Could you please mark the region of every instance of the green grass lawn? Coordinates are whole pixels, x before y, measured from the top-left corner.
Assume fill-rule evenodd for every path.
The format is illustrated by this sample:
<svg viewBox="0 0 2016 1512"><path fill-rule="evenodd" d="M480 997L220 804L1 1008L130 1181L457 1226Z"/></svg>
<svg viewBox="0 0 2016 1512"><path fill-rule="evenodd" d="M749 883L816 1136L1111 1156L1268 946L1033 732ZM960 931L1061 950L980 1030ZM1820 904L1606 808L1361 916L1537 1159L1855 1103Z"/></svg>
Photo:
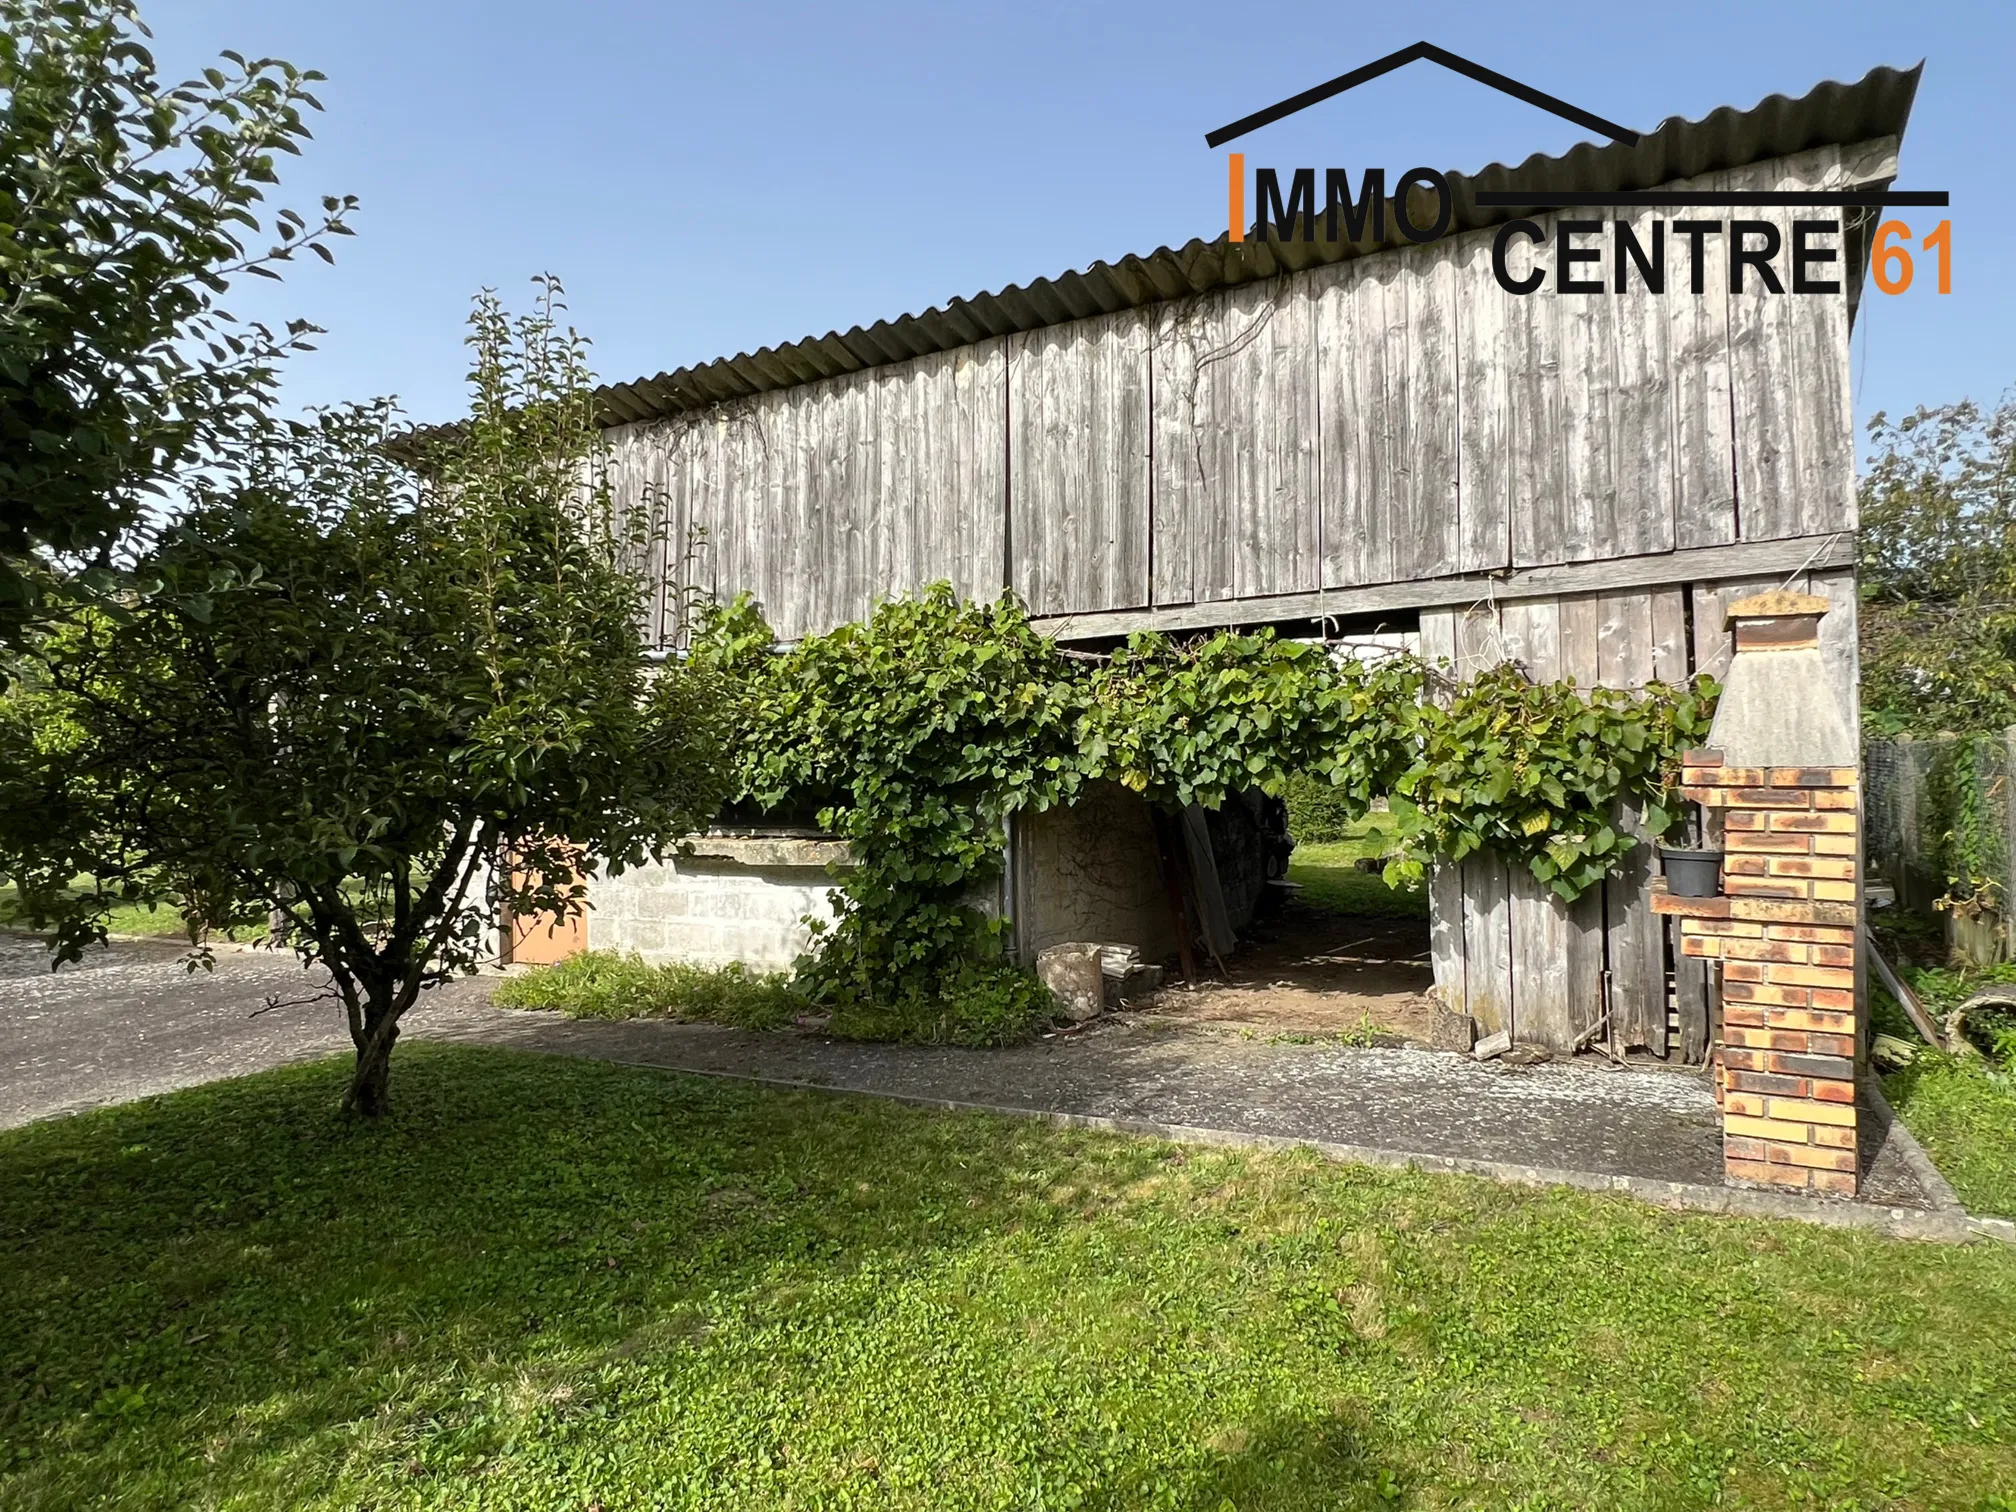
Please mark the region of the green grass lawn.
<svg viewBox="0 0 2016 1512"><path fill-rule="evenodd" d="M0 1135L0 1507L132 1509L1151 1508L1248 1512L1381 1507L2008 1507L2016 1478L2016 1250L1913 1245L1799 1225L1675 1215L1615 1198L1327 1165L1311 1157L1206 1149L508 1052L413 1045L400 1050L392 1119L376 1128L340 1122L341 1063L318 1063Z"/></svg>
<svg viewBox="0 0 2016 1512"><path fill-rule="evenodd" d="M1389 888L1378 873L1357 871L1356 861L1387 856L1395 847L1391 835L1394 822L1391 815L1374 811L1355 823L1347 839L1297 843L1289 861L1288 880L1300 886L1302 901L1333 912L1382 917L1426 917L1429 911L1425 891L1407 891Z"/></svg>
<svg viewBox="0 0 2016 1512"><path fill-rule="evenodd" d="M181 916L171 908L150 909L137 905L120 905L112 910L107 922L108 932L115 935L150 937L168 937L184 935L185 927ZM0 926L27 928L18 918L18 891L12 883L0 884Z"/></svg>
<svg viewBox="0 0 2016 1512"><path fill-rule="evenodd" d="M2016 1057L1998 1059L1992 1044L1987 1053L1951 1057L1922 1048L1914 1062L1881 1078L1885 1095L1971 1212L2016 1218ZM2005 965L1982 972L1903 966L1899 968L1937 1020L1985 981L2016 982L2016 967ZM1899 1007L1880 986L1871 985L1874 1027L1914 1045L1922 1044Z"/></svg>

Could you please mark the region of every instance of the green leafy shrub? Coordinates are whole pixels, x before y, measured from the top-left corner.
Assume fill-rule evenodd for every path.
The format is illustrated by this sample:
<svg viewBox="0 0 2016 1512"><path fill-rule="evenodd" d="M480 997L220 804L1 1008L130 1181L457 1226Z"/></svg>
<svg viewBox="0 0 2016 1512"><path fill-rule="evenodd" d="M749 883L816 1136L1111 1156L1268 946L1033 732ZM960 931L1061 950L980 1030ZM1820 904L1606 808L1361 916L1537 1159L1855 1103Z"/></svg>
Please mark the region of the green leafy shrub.
<svg viewBox="0 0 2016 1512"><path fill-rule="evenodd" d="M651 965L634 953L589 951L505 980L492 995L494 1003L516 1009L559 1011L571 1018L613 1020L648 1019L715 1023L756 1030L780 1029L817 1008L785 973L755 973L738 963L713 968L679 962ZM826 1031L843 1038L949 1044L983 1049L1019 1042L1051 1018L1053 1007L1049 994L1032 975L1001 963L973 963L946 976L932 996L901 987L883 1000L849 999L828 1020Z"/></svg>
<svg viewBox="0 0 2016 1512"><path fill-rule="evenodd" d="M1075 794L1090 761L1074 740L1084 698L1068 662L1010 598L986 607L962 602L942 583L919 596L883 603L872 617L772 655L769 631L746 597L703 618L691 661L719 672L742 690L738 717L745 797L760 807L774 807L799 791L834 795L820 822L852 843L856 866L843 885L836 921L819 929L818 947L800 971L809 993L832 1008L837 1030L891 1038L999 1043L1003 1024L1019 1022L1023 1034L1035 1017L994 1001L1033 1002L1034 979L983 991L980 986L1005 972L1001 926L969 903L971 892L998 874L1006 818L1021 807L1046 808ZM968 997L981 1000L965 1028L945 1019Z"/></svg>
<svg viewBox="0 0 2016 1512"><path fill-rule="evenodd" d="M2016 963L2005 962L1983 967L1966 964L1932 967L1902 966L1902 975L1931 1015L1943 1023L1950 1011L1981 989L1990 986L2016 986ZM1991 1070L2016 1077L2016 1016L1998 1006L1970 1008L1965 1018L1965 1034ZM1915 1030L1887 993L1874 994L1872 1016L1878 1030L1909 1040L1916 1038Z"/></svg>
<svg viewBox="0 0 2016 1512"><path fill-rule="evenodd" d="M899 983L893 991L877 995L850 994L836 1007L828 1026L829 1032L852 1039L953 1045L968 1048L996 1048L1021 1042L1054 1018L1056 1011L1050 993L1033 974L998 959L972 961L949 968L921 984Z"/></svg>
<svg viewBox="0 0 2016 1512"><path fill-rule="evenodd" d="M1420 747L1390 799L1405 842L1403 858L1388 865L1389 880L1420 882L1429 863L1487 851L1527 870L1570 902L1614 872L1635 841L1615 828L1619 803L1634 802L1650 835L1663 836L1676 816L1671 794L1679 751L1701 744L1709 729L1718 688L1706 677L1684 690L1651 683L1641 696L1601 686L1579 691L1572 682L1531 684L1518 667L1507 663L1480 674L1418 724Z"/></svg>
<svg viewBox="0 0 2016 1512"><path fill-rule="evenodd" d="M1936 831L1931 860L1945 877L1946 891L1933 905L1969 918L2001 909L2010 871L2007 837L2006 777L1998 770L2004 749L2003 736L1958 738L1940 748L1926 776L1926 814Z"/></svg>
<svg viewBox="0 0 2016 1512"><path fill-rule="evenodd" d="M1988 411L1969 401L1916 412L1895 421L1880 412L1868 423L1872 449L1859 484L1862 601L1859 615L1864 715L1872 732L1998 732L2016 722L2016 466L2016 393Z"/></svg>
<svg viewBox="0 0 2016 1512"><path fill-rule="evenodd" d="M1969 1012L1966 1028L1974 1053L1947 1054L1922 1046L1898 1004L1880 988L1871 989L1874 1028L1919 1046L1912 1062L1882 1077L1885 1094L1971 1211L2016 1218L2016 1018L1995 1010ZM1985 969L1901 967L1903 976L1934 1018L1940 1020L1979 988L1990 983L2016 984L2016 964L2005 963Z"/></svg>
<svg viewBox="0 0 2016 1512"><path fill-rule="evenodd" d="M1347 795L1305 773L1295 773L1288 781L1283 796L1287 807L1289 833L1298 843L1327 843L1347 840L1352 836L1357 816L1353 813L1354 805Z"/></svg>
<svg viewBox="0 0 2016 1512"><path fill-rule="evenodd" d="M572 1018L616 1020L646 1018L720 1023L754 1030L784 1027L809 1006L784 975L752 973L739 963L713 969L688 963L648 964L635 954L589 951L504 981L493 995L493 1001L506 1007L559 1011Z"/></svg>
<svg viewBox="0 0 2016 1512"><path fill-rule="evenodd" d="M1684 689L1653 684L1639 694L1530 683L1510 665L1450 690L1416 657L1340 662L1321 645L1230 631L1186 644L1143 632L1103 659L1072 658L1035 630L1012 595L986 606L963 601L943 584L878 605L869 620L801 641L781 652L747 596L702 615L690 665L737 688L741 800L763 810L814 795L822 824L851 843L856 863L799 979L841 1025L894 1037L984 1044L1038 1019L1031 983L1003 974L1002 923L973 906L978 890L999 876L1005 826L1014 813L1070 803L1086 782L1112 779L1165 808L1211 807L1254 787L1278 795L1298 776L1326 790L1332 820L1354 823L1389 796L1398 843L1386 869L1389 885L1418 889L1431 862L1489 849L1572 900L1614 870L1635 841L1616 827L1619 804L1633 803L1655 835L1665 830L1678 753L1706 733L1715 691L1710 679Z"/></svg>

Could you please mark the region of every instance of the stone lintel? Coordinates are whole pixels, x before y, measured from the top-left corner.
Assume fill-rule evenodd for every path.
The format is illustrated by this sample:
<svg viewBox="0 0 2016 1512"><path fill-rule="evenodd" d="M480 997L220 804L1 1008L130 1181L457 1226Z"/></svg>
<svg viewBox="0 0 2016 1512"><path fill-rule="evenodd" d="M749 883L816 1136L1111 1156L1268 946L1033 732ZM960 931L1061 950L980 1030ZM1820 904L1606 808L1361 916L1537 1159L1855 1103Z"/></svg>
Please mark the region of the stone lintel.
<svg viewBox="0 0 2016 1512"><path fill-rule="evenodd" d="M1785 589L1778 589L1757 594L1732 602L1725 611L1725 628L1745 619L1776 619L1796 617L1821 617L1833 607L1827 598Z"/></svg>
<svg viewBox="0 0 2016 1512"><path fill-rule="evenodd" d="M851 850L846 840L787 837L706 835L694 837L683 844L679 854L697 859L732 862L743 866L816 869L851 865Z"/></svg>

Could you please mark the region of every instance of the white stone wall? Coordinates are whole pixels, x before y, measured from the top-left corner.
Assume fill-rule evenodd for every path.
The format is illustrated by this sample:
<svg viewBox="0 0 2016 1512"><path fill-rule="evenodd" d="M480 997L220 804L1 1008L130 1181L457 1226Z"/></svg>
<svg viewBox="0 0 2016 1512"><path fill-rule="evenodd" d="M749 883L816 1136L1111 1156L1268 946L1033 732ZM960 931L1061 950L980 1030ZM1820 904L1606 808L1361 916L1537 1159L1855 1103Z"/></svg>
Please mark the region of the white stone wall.
<svg viewBox="0 0 2016 1512"><path fill-rule="evenodd" d="M593 881L587 933L588 948L638 954L648 961L686 961L714 966L739 961L753 970L788 970L812 942L806 918L832 919L836 868L848 865L844 841L719 837L691 841L694 854ZM1156 962L1176 948L1146 802L1115 784L1095 784L1074 807L1020 819L1016 932L1025 961L1049 944L1078 939L1135 945ZM1003 879L974 889L967 901L986 915L999 916L1003 906Z"/></svg>
<svg viewBox="0 0 2016 1512"><path fill-rule="evenodd" d="M831 919L834 878L828 867L846 856L839 842L711 838L694 842L697 854L635 869L594 882L587 941L590 949L635 952L648 961L687 961L710 966L741 962L753 970L787 970L811 942L806 917Z"/></svg>

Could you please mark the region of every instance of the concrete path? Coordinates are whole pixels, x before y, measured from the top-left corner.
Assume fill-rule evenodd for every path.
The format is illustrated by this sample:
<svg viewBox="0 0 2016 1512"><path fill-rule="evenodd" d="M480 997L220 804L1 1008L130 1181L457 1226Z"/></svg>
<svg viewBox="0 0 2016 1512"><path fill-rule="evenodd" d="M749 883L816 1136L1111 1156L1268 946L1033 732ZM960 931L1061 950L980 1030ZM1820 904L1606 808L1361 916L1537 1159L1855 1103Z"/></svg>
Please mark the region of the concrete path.
<svg viewBox="0 0 2016 1512"><path fill-rule="evenodd" d="M1004 1050L981 1052L746 1033L705 1025L571 1020L541 1013L439 1027L440 1037L901 1098L923 1103L1066 1113L1117 1122L1202 1128L1526 1165L1610 1171L1662 1181L1720 1180L1719 1139L1712 1100L1698 1074L1602 1072L1576 1066L1500 1067L1431 1051L1276 1042L1130 1021L1123 1015L1094 1029Z"/></svg>
<svg viewBox="0 0 2016 1512"><path fill-rule="evenodd" d="M813 1035L755 1034L699 1024L580 1021L489 1006L490 980L476 979L430 994L408 1019L408 1037L554 1053L958 1107L986 1108L1193 1137L1313 1144L1341 1155L1627 1190L1700 1204L1701 1193L1721 1190L1718 1126L1706 1078L1696 1071L1610 1069L1586 1062L1517 1067L1428 1051L1278 1042L1124 1015L1083 1031L997 1052L847 1043ZM0 1127L346 1050L349 1039L333 1001L260 1012L269 994L300 998L313 982L287 955L220 951L215 972L187 974L174 947L122 944L50 976L33 941L0 937ZM1920 1180L1876 1109L1871 1110L1862 1209L1934 1213L1947 1205Z"/></svg>
<svg viewBox="0 0 2016 1512"><path fill-rule="evenodd" d="M1315 1146L1353 1157L1698 1200L1700 1189L1722 1189L1719 1125L1706 1077L1700 1071L1604 1068L1589 1062L1518 1067L1420 1049L1381 1049L1270 1041L1119 1016L1082 1032L997 1052L866 1044L650 1021L606 1022L493 1010L493 1019L471 1015L435 1021L426 1036L898 1099L929 1105L1048 1115L1075 1122L1148 1132ZM1914 1174L1877 1110L1867 1108L1862 1207L1933 1212L1943 1205Z"/></svg>

